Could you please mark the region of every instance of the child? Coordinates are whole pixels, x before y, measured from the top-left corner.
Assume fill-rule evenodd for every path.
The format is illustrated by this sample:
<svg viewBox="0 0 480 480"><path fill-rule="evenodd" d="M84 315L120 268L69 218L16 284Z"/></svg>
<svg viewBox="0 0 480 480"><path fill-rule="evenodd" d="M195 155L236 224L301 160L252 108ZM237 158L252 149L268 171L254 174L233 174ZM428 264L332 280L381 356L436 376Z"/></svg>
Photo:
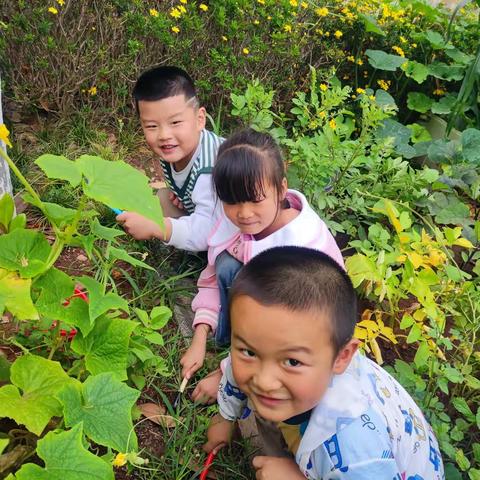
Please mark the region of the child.
<svg viewBox="0 0 480 480"><path fill-rule="evenodd" d="M343 265L342 256L333 237L324 223L310 207L302 193L287 189L283 158L279 147L270 135L247 129L235 134L226 140L219 149L218 156L213 172L215 190L223 205L224 214L218 222L209 238L208 264L198 280L199 292L191 305L196 314L193 323L195 330L191 346L181 360L183 376L188 378L203 364L208 332L215 332L216 344L225 345L230 344L230 324L228 314L228 290L238 270L253 257L264 250L274 246L289 245L306 246L320 250L330 255ZM221 373L217 370L216 375L199 383L192 397L195 401L203 397L215 400Z"/></svg>
<svg viewBox="0 0 480 480"><path fill-rule="evenodd" d="M387 372L357 351L359 341L353 337L357 315L355 291L347 275L341 267L327 255L311 249L295 247L280 247L266 251L256 257L241 270L232 286L230 307L232 330L231 358L222 378L218 398L220 415L210 425L205 450L210 451L228 442L232 423L242 415L247 404L263 422L274 422L283 435L287 451L294 457L258 456L252 461L259 479L291 480L306 478L314 479L397 480L439 480L444 478L443 466L435 436L413 399Z"/></svg>
<svg viewBox="0 0 480 480"><path fill-rule="evenodd" d="M206 117L205 108L199 106L193 81L187 73L179 68L171 66L160 66L145 72L140 76L134 88L133 94L146 142L152 151L160 157L165 180L170 190L170 200L162 189L159 194L163 210L167 216L165 220L165 230L161 229L157 224L134 212L125 212L116 217L122 223L126 231L139 240L157 238L178 248L193 251L203 251L207 249L207 237L217 219L215 211L216 199L212 186L211 173L218 148L223 139L205 129ZM185 211L179 210L176 206L181 206Z"/></svg>

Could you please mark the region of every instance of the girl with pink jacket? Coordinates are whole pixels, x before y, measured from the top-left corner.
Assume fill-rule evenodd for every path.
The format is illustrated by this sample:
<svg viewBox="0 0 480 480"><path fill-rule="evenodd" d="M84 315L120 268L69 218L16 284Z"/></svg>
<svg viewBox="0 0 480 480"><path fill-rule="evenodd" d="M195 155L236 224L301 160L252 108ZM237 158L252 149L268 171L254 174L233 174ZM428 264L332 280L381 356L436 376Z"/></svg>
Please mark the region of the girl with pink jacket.
<svg viewBox="0 0 480 480"><path fill-rule="evenodd" d="M212 176L216 192L223 206L224 215L218 221L208 239L208 265L202 272L198 281L199 291L191 304L195 315L193 324L194 334L191 345L181 360L183 377L189 378L202 366L205 357L207 338L210 332L214 334L217 345L230 345L230 326L228 306L228 290L241 267L262 251L279 246L301 246L319 250L329 255L340 264L344 265L341 253L332 235L325 224L312 209L303 195L296 190L288 190L283 158L279 147L270 135L247 129L230 136L220 147ZM221 374L219 371L199 383L192 396L194 400L215 397Z"/></svg>

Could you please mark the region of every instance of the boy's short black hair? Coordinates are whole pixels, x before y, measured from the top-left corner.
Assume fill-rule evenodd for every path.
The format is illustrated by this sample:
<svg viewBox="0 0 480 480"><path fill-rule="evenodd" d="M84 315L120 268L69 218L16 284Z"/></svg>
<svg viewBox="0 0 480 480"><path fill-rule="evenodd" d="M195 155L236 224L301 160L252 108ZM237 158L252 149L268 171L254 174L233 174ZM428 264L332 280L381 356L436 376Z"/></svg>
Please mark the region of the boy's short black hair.
<svg viewBox="0 0 480 480"><path fill-rule="evenodd" d="M273 137L267 133L259 132L248 127L233 134L220 146L212 174L215 190L219 199L224 203L232 204L257 201L265 196L265 186L270 185L279 193L282 188L282 183L285 177L285 169L282 154L280 148Z"/></svg>
<svg viewBox="0 0 480 480"><path fill-rule="evenodd" d="M256 256L239 271L230 291L230 306L235 298L242 295L250 297L262 305L275 305L284 307L293 312L310 311L325 312L330 317L332 328L332 342L336 354L353 337L357 316L357 298L352 284L346 272L329 256L316 250L292 246L288 247L276 247L265 251ZM295 328L295 318L292 314L292 328Z"/></svg>
<svg viewBox="0 0 480 480"><path fill-rule="evenodd" d="M195 85L191 77L181 68L174 66L158 66L146 71L141 74L136 83L133 90L133 96L138 113L138 102L142 100L145 101L155 101L174 96L184 94L187 101L196 97L196 92Z"/></svg>

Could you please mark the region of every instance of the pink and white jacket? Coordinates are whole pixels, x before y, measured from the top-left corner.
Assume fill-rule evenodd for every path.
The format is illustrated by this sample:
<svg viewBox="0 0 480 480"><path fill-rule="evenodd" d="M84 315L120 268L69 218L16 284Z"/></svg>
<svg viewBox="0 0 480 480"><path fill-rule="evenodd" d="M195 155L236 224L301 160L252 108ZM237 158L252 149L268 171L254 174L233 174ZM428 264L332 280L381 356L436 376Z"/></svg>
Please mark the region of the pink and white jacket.
<svg viewBox="0 0 480 480"><path fill-rule="evenodd" d="M243 264L248 263L253 257L270 248L281 246L297 246L315 249L327 254L344 268L343 258L334 238L326 225L313 210L309 205L304 195L294 190L288 190L287 197L291 207L300 211L299 215L286 225L270 235L260 240L245 240L243 247ZM201 273L197 284L199 290L192 303L192 309L195 313L193 326L203 323L209 325L214 333L218 322L218 315L220 308L220 299L215 270L215 261L218 255L233 245L242 234L238 228L223 214L215 226L208 239L208 265Z"/></svg>

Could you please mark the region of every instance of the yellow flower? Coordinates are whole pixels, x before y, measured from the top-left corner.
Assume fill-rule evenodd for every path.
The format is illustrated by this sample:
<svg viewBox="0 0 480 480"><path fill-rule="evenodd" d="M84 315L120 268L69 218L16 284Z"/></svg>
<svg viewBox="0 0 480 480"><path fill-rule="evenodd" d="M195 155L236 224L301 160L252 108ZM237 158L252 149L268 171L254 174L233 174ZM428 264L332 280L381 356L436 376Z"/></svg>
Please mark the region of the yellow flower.
<svg viewBox="0 0 480 480"><path fill-rule="evenodd" d="M3 124L0 124L0 140L1 140L7 145L8 145L11 149L12 145L8 137L10 133L5 124L1 123Z"/></svg>
<svg viewBox="0 0 480 480"><path fill-rule="evenodd" d="M87 92L92 96L98 95L97 94L97 87L95 86L93 86L89 88Z"/></svg>
<svg viewBox="0 0 480 480"><path fill-rule="evenodd" d="M320 83L320 89L324 92L328 90L328 86L326 84L322 83L321 85Z"/></svg>
<svg viewBox="0 0 480 480"><path fill-rule="evenodd" d="M291 25L287 24L285 25L284 26L284 31L287 32L291 32L292 30L292 29Z"/></svg>
<svg viewBox="0 0 480 480"><path fill-rule="evenodd" d="M363 66L363 60L359 59L357 59L356 63L361 66L362 64Z"/></svg>
<svg viewBox="0 0 480 480"><path fill-rule="evenodd" d="M322 119L326 117L326 115L325 111L321 111L320 110L319 115Z"/></svg>
<svg viewBox="0 0 480 480"><path fill-rule="evenodd" d="M369 98L370 100L375 101L376 99L374 95L370 95Z"/></svg>
<svg viewBox="0 0 480 480"><path fill-rule="evenodd" d="M244 53L242 54L248 55L250 53L248 48L243 48L242 52Z"/></svg>
<svg viewBox="0 0 480 480"><path fill-rule="evenodd" d="M258 25L260 23L259 20L256 19L252 22L256 25Z"/></svg>
<svg viewBox="0 0 480 480"><path fill-rule="evenodd" d="M329 122L330 129L331 127L334 131L335 130L337 125L336 124L335 120L333 119L332 118Z"/></svg>
<svg viewBox="0 0 480 480"><path fill-rule="evenodd" d="M407 43L407 39L406 41L405 37L401 36L399 38L402 44L403 43Z"/></svg>
<svg viewBox="0 0 480 480"><path fill-rule="evenodd" d="M228 42L228 38L227 37L223 35L221 38L222 38L222 40L226 42L227 40Z"/></svg>
<svg viewBox="0 0 480 480"><path fill-rule="evenodd" d="M154 17L158 17L159 16L159 12L155 9L150 9L149 11L150 15Z"/></svg>
<svg viewBox="0 0 480 480"><path fill-rule="evenodd" d="M348 57L347 55L347 60L350 62L355 62L355 59L353 55L349 55Z"/></svg>
<svg viewBox="0 0 480 480"><path fill-rule="evenodd" d="M177 8L172 8L170 12L170 15L174 18L180 18L181 16L181 11Z"/></svg>
<svg viewBox="0 0 480 480"><path fill-rule="evenodd" d="M324 7L320 7L322 8L317 8L315 11L316 14L322 17L326 17L329 13L328 8Z"/></svg>
<svg viewBox="0 0 480 480"><path fill-rule="evenodd" d="M126 464L127 462L127 454L123 453L118 453L115 458L112 462L112 465L115 467L120 467Z"/></svg>
<svg viewBox="0 0 480 480"><path fill-rule="evenodd" d="M48 9L48 13L49 12L53 14L56 15L58 14L58 10L54 7L49 7Z"/></svg>
<svg viewBox="0 0 480 480"><path fill-rule="evenodd" d="M336 30L334 34L334 36L338 39L340 39L343 35L343 33L341 31L337 30Z"/></svg>
<svg viewBox="0 0 480 480"><path fill-rule="evenodd" d="M179 5L178 8L179 9L181 13L186 13L186 9L183 5Z"/></svg>
<svg viewBox="0 0 480 480"><path fill-rule="evenodd" d="M290 0L290 2L289 2L292 7L297 7L298 5L298 1L296 0Z"/></svg>
<svg viewBox="0 0 480 480"><path fill-rule="evenodd" d="M177 26L173 26L171 29L173 33L174 33L178 34L180 31L180 30Z"/></svg>
<svg viewBox="0 0 480 480"><path fill-rule="evenodd" d="M258 3L264 5L265 4L265 0L257 0Z"/></svg>
<svg viewBox="0 0 480 480"><path fill-rule="evenodd" d="M391 82L390 81L386 81L382 79L378 80L377 79L377 84L384 90L388 90L389 87Z"/></svg>
<svg viewBox="0 0 480 480"><path fill-rule="evenodd" d="M364 89L360 87L359 86L356 90L357 93L359 94L363 94L365 93L365 89Z"/></svg>
<svg viewBox="0 0 480 480"><path fill-rule="evenodd" d="M323 34L327 37L331 36L330 35L330 32L328 31Z"/></svg>
<svg viewBox="0 0 480 480"><path fill-rule="evenodd" d="M65 0L57 0L57 3L61 6L63 6L65 4Z"/></svg>
<svg viewBox="0 0 480 480"><path fill-rule="evenodd" d="M415 48L417 47L417 44L416 43L412 43L412 47Z"/></svg>
<svg viewBox="0 0 480 480"><path fill-rule="evenodd" d="M187 4L187 0L180 0L180 3L185 4Z"/></svg>
<svg viewBox="0 0 480 480"><path fill-rule="evenodd" d="M202 3L199 6L200 9L205 12L208 10L208 6Z"/></svg>
<svg viewBox="0 0 480 480"><path fill-rule="evenodd" d="M308 7L308 3L303 1L302 3L301 1L301 7L305 9L309 8Z"/></svg>
<svg viewBox="0 0 480 480"><path fill-rule="evenodd" d="M392 50L396 52L399 55L403 57L405 57L404 50L397 46L392 46Z"/></svg>
<svg viewBox="0 0 480 480"><path fill-rule="evenodd" d="M441 88L438 88L433 91L433 94L437 96L441 96L445 94L446 92L445 90Z"/></svg>

